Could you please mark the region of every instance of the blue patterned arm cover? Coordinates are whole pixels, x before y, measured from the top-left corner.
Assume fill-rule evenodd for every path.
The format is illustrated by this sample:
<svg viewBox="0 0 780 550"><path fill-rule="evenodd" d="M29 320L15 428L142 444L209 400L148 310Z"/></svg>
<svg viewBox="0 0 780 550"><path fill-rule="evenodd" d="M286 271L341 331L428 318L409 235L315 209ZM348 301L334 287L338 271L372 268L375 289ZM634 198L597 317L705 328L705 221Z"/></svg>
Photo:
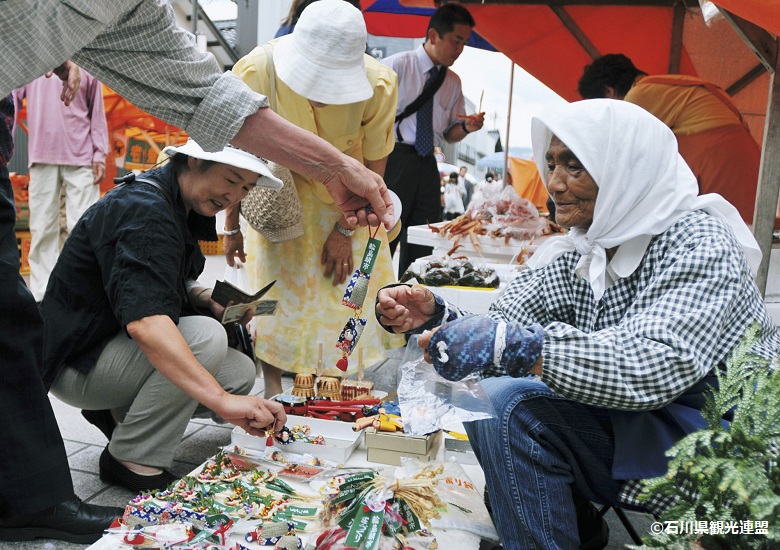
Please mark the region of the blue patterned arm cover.
<svg viewBox="0 0 780 550"><path fill-rule="evenodd" d="M526 326L516 322L499 321L485 316L471 315L458 318L446 324L434 333L429 343L428 352L438 373L449 380L460 380L471 374L494 366L502 369L509 375L515 377L525 376L535 363L541 353L544 340L544 330L540 325L534 324Z"/></svg>

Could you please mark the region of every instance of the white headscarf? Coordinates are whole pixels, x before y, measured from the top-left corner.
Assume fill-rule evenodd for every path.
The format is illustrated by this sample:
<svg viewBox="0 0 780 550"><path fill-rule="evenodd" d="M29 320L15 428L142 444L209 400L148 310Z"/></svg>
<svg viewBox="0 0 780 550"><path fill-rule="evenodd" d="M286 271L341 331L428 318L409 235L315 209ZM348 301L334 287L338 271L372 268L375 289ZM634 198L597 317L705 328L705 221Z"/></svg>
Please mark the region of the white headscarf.
<svg viewBox="0 0 780 550"><path fill-rule="evenodd" d="M566 252L575 250L581 254L576 270L577 274L590 282L596 301L601 298L606 288L607 249L620 246L610 265L618 277L626 277L637 269L653 236L661 234L689 212L701 209L723 220L729 225L743 249L754 276L760 262L761 252L752 234L734 206L717 194L699 195L696 178L678 152L676 138L668 127L642 108L627 102L609 99L595 99L571 103L532 119L532 141L535 160L543 181L547 185L547 163L545 157L554 135L573 152L599 187L591 226L587 229L573 228L566 236L547 239L527 263L532 270L544 267Z"/></svg>

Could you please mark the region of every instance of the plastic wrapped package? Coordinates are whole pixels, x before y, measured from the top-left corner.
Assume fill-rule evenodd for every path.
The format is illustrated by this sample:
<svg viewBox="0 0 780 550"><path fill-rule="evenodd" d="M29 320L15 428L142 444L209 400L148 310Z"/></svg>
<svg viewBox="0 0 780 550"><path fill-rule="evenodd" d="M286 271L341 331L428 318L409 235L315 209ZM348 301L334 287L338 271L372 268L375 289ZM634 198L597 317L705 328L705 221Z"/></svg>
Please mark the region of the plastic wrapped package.
<svg viewBox="0 0 780 550"><path fill-rule="evenodd" d="M404 420L404 432L414 435L424 435L442 429L453 423L485 419L494 417L495 411L491 401L480 384L478 375L471 375L460 381L449 381L438 374L432 365L424 361L423 352L417 345L418 336L411 336L400 369L401 377L398 388L398 395L401 415Z"/></svg>
<svg viewBox="0 0 780 550"><path fill-rule="evenodd" d="M456 529L469 532L491 541L500 542L500 538L496 530L483 499L483 495L476 489L473 483L459 464L455 462L446 462L442 473L437 476L437 492L442 501L447 505L445 510L440 512L440 517L431 520L431 526L434 533L439 529ZM412 459L406 459L412 462L418 462ZM402 463L407 468L407 463Z"/></svg>

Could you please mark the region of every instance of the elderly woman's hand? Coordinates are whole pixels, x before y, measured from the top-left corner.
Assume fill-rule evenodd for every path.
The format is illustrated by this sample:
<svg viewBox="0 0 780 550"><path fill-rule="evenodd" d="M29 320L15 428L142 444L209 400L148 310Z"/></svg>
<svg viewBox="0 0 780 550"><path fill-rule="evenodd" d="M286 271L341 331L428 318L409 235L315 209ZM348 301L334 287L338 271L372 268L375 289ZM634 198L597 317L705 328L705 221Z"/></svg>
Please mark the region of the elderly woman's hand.
<svg viewBox="0 0 780 550"><path fill-rule="evenodd" d="M427 348L428 355L435 369L440 375L449 380L460 380L473 373L492 366L501 367L511 376L517 377L526 375L535 364L541 353L544 340L544 331L540 325L524 326L518 323L498 321L486 316L473 315L460 318L443 325L431 336Z"/></svg>
<svg viewBox="0 0 780 550"><path fill-rule="evenodd" d="M354 267L352 255L352 238L339 232L334 228L328 236L322 250L321 257L321 264L324 265L324 277L327 278L333 276L333 286L339 285L345 282L350 276Z"/></svg>
<svg viewBox="0 0 780 550"><path fill-rule="evenodd" d="M242 263L246 263L246 257L244 249L244 240L242 232L239 229L238 233L231 235L223 235L223 246L227 264L232 267L235 263L235 258L238 258Z"/></svg>
<svg viewBox="0 0 780 550"><path fill-rule="evenodd" d="M375 311L379 321L384 327L389 327L396 333L403 333L418 328L427 322L435 312L435 299L431 291L420 285L399 285L381 289L378 293Z"/></svg>

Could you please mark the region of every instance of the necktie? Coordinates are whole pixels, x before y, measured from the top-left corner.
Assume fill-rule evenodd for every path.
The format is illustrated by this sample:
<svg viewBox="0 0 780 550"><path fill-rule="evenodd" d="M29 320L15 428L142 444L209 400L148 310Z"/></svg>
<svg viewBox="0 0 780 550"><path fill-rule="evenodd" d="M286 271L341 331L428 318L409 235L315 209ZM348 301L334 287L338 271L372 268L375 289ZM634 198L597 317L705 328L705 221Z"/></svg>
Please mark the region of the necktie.
<svg viewBox="0 0 780 550"><path fill-rule="evenodd" d="M415 145L415 149L421 157L428 157L433 151L433 125L432 121L433 113L433 96L427 102L420 107L416 114L417 118L417 124ZM424 90L430 87L436 79L439 70L436 66L428 71L428 77L424 86Z"/></svg>

